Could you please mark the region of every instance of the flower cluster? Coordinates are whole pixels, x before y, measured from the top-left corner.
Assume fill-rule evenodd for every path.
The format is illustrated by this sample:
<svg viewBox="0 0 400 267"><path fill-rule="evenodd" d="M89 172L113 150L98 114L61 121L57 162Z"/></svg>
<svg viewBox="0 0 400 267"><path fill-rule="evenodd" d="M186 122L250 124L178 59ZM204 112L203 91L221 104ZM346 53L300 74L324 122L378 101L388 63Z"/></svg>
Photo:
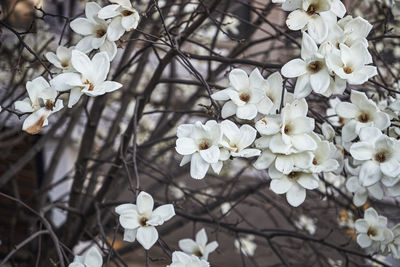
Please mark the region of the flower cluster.
<svg viewBox="0 0 400 267"><path fill-rule="evenodd" d="M84 37L74 46L68 47L60 46L56 49L56 53L50 52L46 53L44 57L60 72L48 82L43 76L38 77L32 81L27 82L26 87L29 97L14 103L15 109L23 114L29 114L23 124L23 130L31 134L36 134L40 132L43 126L47 125L49 116L63 108L63 102L59 97L65 93L69 93L68 107L71 108L78 102L82 95L97 96L114 91L122 87L120 83L107 80L110 69L110 63L115 57L117 53L117 46L115 42L119 40L126 31L134 30L137 26L140 18L138 13L132 6L129 0L114 0L112 4L102 8L95 2L86 3L85 12L86 18L77 18L70 23L71 29ZM96 54L91 58L86 54L95 50Z"/></svg>

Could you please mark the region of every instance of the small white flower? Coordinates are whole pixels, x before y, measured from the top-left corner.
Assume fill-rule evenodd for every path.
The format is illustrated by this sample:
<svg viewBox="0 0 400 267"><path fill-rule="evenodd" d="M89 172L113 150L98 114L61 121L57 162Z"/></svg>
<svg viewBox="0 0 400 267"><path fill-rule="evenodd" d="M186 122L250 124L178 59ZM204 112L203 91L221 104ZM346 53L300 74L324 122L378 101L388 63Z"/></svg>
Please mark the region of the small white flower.
<svg viewBox="0 0 400 267"><path fill-rule="evenodd" d="M313 235L316 231L316 227L314 219L311 218L305 215L300 215L300 216L297 221L294 222L296 227L302 230L306 230L309 234Z"/></svg>
<svg viewBox="0 0 400 267"><path fill-rule="evenodd" d="M62 109L63 105L62 100L55 101L57 94L56 88L52 86L41 76L33 80L27 82L26 87L28 93L28 97L21 101L16 101L14 104L15 109L23 113L31 113L25 120L23 124L23 130L30 134L35 134L39 133L43 126L49 125L47 119L51 114L56 112Z"/></svg>
<svg viewBox="0 0 400 267"><path fill-rule="evenodd" d="M188 255L183 252L178 251L174 251L172 255L172 262L169 266L168 264L167 267L209 267L210 265L207 261L200 259L197 257L193 255Z"/></svg>
<svg viewBox="0 0 400 267"><path fill-rule="evenodd" d="M217 92L210 96L217 101L227 101L223 106L221 113L222 118L226 118L235 114L238 118L248 120L254 119L258 113L264 114L268 114L275 104L266 96L264 89L268 84L261 75L258 69L253 70L249 77L245 71L241 69L233 69L229 75L230 87L226 89Z"/></svg>
<svg viewBox="0 0 400 267"><path fill-rule="evenodd" d="M288 174L284 174L276 170L273 165L268 171L269 175L272 180L270 184L270 188L274 193L279 194L286 194L286 198L289 204L294 207L297 207L305 201L306 195L306 189L311 190L315 189L319 187L319 182L318 177L316 174L299 171L294 171Z"/></svg>
<svg viewBox="0 0 400 267"><path fill-rule="evenodd" d="M198 257L203 260L208 260L208 255L214 251L218 247L218 243L216 241L210 242L212 243L207 244L208 239L207 236L205 229L203 227L196 235L196 241L195 241L191 239L183 239L179 241L179 247L181 250L189 255L194 255Z"/></svg>
<svg viewBox="0 0 400 267"><path fill-rule="evenodd" d="M368 208L364 214L364 218L356 220L355 224L355 228L357 233L357 243L363 248L368 248L376 251L381 248L381 246L386 244L393 240L393 234L387 227L387 218L383 216L379 216L377 212L372 208Z"/></svg>
<svg viewBox="0 0 400 267"><path fill-rule="evenodd" d="M400 142L385 135L378 129L374 127L363 127L360 132L360 142L354 143L350 148L350 152L354 159L360 161L361 166L359 176L360 184L365 187L374 185L375 184L382 179L383 175L391 177L397 177L400 173Z"/></svg>
<svg viewBox="0 0 400 267"><path fill-rule="evenodd" d="M384 112L380 111L376 104L365 95L365 93L359 92L352 89L350 99L352 103L344 102L339 103L335 106L336 113L339 117L344 118L346 122L342 130L342 137L344 142L352 141L357 137L360 131L363 127L372 126L382 130L386 129L390 124L390 120L388 115Z"/></svg>
<svg viewBox="0 0 400 267"><path fill-rule="evenodd" d="M86 18L78 18L72 21L70 24L71 29L75 32L86 37L80 40L75 48L85 53L87 53L95 49L99 49L106 52L109 56L109 60L113 60L117 52L117 47L114 41L119 40L119 33L116 28L109 27L109 24L105 20L98 17L98 12L102 9L97 3L93 2L87 2L85 8L85 12Z"/></svg>
<svg viewBox="0 0 400 267"><path fill-rule="evenodd" d="M234 241L234 245L238 251L240 251L246 256L254 256L255 251L257 247L257 245L254 241L255 237L252 235L246 235L248 236L238 238Z"/></svg>
<svg viewBox="0 0 400 267"><path fill-rule="evenodd" d="M176 144L176 151L180 154L184 156L181 162L180 167L190 162L191 162L190 170L191 178L200 179L204 178L210 166L218 173L222 167L222 163L219 163L221 154L219 146L222 136L222 132L220 126L217 122L212 120L213 121L207 121L204 126L201 122L197 122L194 124L184 124L179 126L178 128Z"/></svg>
<svg viewBox="0 0 400 267"><path fill-rule="evenodd" d="M337 150L334 144L330 142L325 140L321 140L319 136L313 133L311 135L316 143L317 147L313 152L313 157L312 164L310 170L315 173L326 172L336 171L339 167L339 163L335 158L336 150Z"/></svg>
<svg viewBox="0 0 400 267"><path fill-rule="evenodd" d="M291 78L298 77L295 87L294 94L296 98L302 98L307 96L313 91L320 94L324 94L329 88L331 81L329 71L325 63L325 60L319 52L316 44L312 38L307 33L303 32L303 35L301 51L301 59L294 59L290 61L283 66L281 71L283 76Z"/></svg>
<svg viewBox="0 0 400 267"><path fill-rule="evenodd" d="M89 249L87 253L83 256L75 256L74 261L67 266L69 267L101 267L103 263L103 259L102 256L97 247L93 246L93 247Z"/></svg>
<svg viewBox="0 0 400 267"><path fill-rule="evenodd" d="M47 52L45 55L46 59L51 63L57 68L61 69L64 71L72 71L73 69L71 62L72 51L75 47L71 47L67 48L63 46L58 46L60 47L57 47L56 53L51 52Z"/></svg>
<svg viewBox="0 0 400 267"><path fill-rule="evenodd" d="M223 137L220 143L222 147L229 151L230 155L233 157L246 157L246 158L260 155L260 150L257 149L247 148L252 145L255 139L257 132L254 128L249 125L245 124L240 127L240 130L236 124L229 120L225 120L221 122L221 129L223 133Z"/></svg>
<svg viewBox="0 0 400 267"><path fill-rule="evenodd" d="M337 53L329 53L326 59L326 63L329 69L342 79L347 80L348 83L357 85L365 83L369 79L376 75L377 75L377 68L368 64L372 63L372 58L368 51L367 47L362 43L357 43L349 47L342 43L339 46L341 50Z"/></svg>
<svg viewBox="0 0 400 267"><path fill-rule="evenodd" d="M158 233L155 227L160 225L172 218L175 214L174 208L172 204L163 205L153 210L154 202L152 196L147 193L142 191L138 196L135 204L122 204L115 208L115 212L120 215L119 219L121 226L125 229L124 234L124 241L133 242L136 240L147 250L151 248L155 244L158 239Z"/></svg>
<svg viewBox="0 0 400 267"><path fill-rule="evenodd" d="M59 91L66 91L71 89L69 98L68 107L71 107L79 101L80 97L84 94L91 96L95 96L102 95L106 93L112 92L122 87L122 84L112 81L106 81L107 76L110 68L110 62L107 53L103 52L95 54L91 60L87 55L82 52L74 49L72 52L71 64L78 73L72 72L60 74L49 82Z"/></svg>
<svg viewBox="0 0 400 267"><path fill-rule="evenodd" d="M125 31L131 31L137 28L140 18L139 14L132 6L130 0L114 0L110 1L112 4L104 7L98 12L98 17L102 19L108 19L113 18L109 26L116 33L113 39L118 40L122 36Z"/></svg>
<svg viewBox="0 0 400 267"><path fill-rule="evenodd" d="M353 193L354 193L353 200L353 204L358 207L359 207L365 204L369 195L379 200L383 198L383 191L380 184L378 183L368 187L363 187L359 182L359 180L357 176L352 176L347 180L346 185L347 190Z"/></svg>

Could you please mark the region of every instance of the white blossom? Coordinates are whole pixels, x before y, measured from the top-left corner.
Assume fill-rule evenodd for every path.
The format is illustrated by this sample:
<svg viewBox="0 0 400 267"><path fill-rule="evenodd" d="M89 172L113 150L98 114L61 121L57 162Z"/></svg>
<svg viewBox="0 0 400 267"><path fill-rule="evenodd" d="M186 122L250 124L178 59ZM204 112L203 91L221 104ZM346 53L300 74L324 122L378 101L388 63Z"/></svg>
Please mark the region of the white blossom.
<svg viewBox="0 0 400 267"><path fill-rule="evenodd" d="M94 55L92 59L82 52L77 50L73 50L72 55L71 62L76 72L71 72L59 74L49 82L59 91L70 91L68 107L71 107L77 103L82 95L85 94L89 96L97 96L114 91L122 87L122 84L112 81L106 81L107 76L110 68L110 62L107 53L101 52Z"/></svg>
<svg viewBox="0 0 400 267"><path fill-rule="evenodd" d="M175 214L174 208L172 204L165 204L153 210L154 202L152 196L147 193L142 191L137 197L136 204L123 204L116 207L115 212L120 215L119 220L121 226L125 229L124 234L124 241L133 242L136 240L147 250L151 248L155 244L158 239L158 233L155 227L160 225L172 218Z"/></svg>
<svg viewBox="0 0 400 267"><path fill-rule="evenodd" d="M299 216L298 220L297 220L294 222L296 227L302 230L304 230L308 232L308 233L312 235L315 234L316 230L317 226L316 228L315 220L303 214Z"/></svg>
<svg viewBox="0 0 400 267"><path fill-rule="evenodd" d="M240 251L246 256L254 256L255 251L257 247L257 245L254 241L255 238L254 235L247 235L244 237L240 237L234 241L234 245L238 251Z"/></svg>
<svg viewBox="0 0 400 267"><path fill-rule="evenodd" d="M71 29L75 32L85 37L80 40L75 48L85 53L87 53L95 49L99 49L106 52L109 56L109 60L113 60L117 52L117 47L114 41L118 40L120 36L118 30L113 27L109 27L109 23L103 19L98 18L98 12L102 9L97 3L93 2L87 2L85 8L85 12L86 18L78 18L72 21L70 24Z"/></svg>
<svg viewBox="0 0 400 267"><path fill-rule="evenodd" d="M183 252L178 251L174 251L172 255L172 262L169 266L168 264L167 267L209 267L210 265L207 261L200 259L197 257L193 255L188 255Z"/></svg>
<svg viewBox="0 0 400 267"><path fill-rule="evenodd" d="M115 36L113 39L117 40L123 35L125 31L131 31L137 28L140 18L139 13L133 8L130 0L113 0L109 2L113 3L104 7L98 12L98 17L102 19L112 19L109 28L116 32Z"/></svg>
<svg viewBox="0 0 400 267"><path fill-rule="evenodd" d="M73 69L71 62L72 50L76 47L71 47L67 48L63 46L58 46L56 50L56 53L51 52L47 52L45 55L46 59L56 67L64 71L72 71Z"/></svg>
<svg viewBox="0 0 400 267"><path fill-rule="evenodd" d="M101 267L103 264L103 260L102 256L97 247L93 246L88 251L84 256L75 256L74 261L67 266L69 267Z"/></svg>
<svg viewBox="0 0 400 267"><path fill-rule="evenodd" d="M378 183L368 187L365 187L360 184L358 176L351 176L346 182L346 186L347 190L353 193L354 193L353 200L353 204L358 207L359 207L365 204L369 195L379 200L383 198L383 190L380 184Z"/></svg>
<svg viewBox="0 0 400 267"><path fill-rule="evenodd" d="M221 113L222 118L226 118L236 114L237 118L248 120L254 119L258 113L264 114L268 114L274 106L273 102L267 97L264 88L268 87L269 85L262 76L257 68L252 71L249 77L243 69L235 69L231 71L229 75L230 87L226 89L217 92L210 96L217 101L227 101L223 106Z"/></svg>
<svg viewBox="0 0 400 267"><path fill-rule="evenodd" d="M376 104L363 93L353 90L352 89L350 99L352 103L344 102L338 103L335 108L336 113L339 117L344 118L346 122L342 129L342 137L345 142L351 141L355 139L358 135L360 131L363 127L372 126L382 130L386 129L390 125L390 121L389 116L385 113L379 110Z"/></svg>
<svg viewBox="0 0 400 267"><path fill-rule="evenodd" d="M222 162L219 162L221 156L225 156L224 160L228 159L230 153L221 153L219 147L222 137L222 131L219 124L215 121L207 121L204 126L201 122L197 122L194 124L184 124L179 126L178 128L176 144L176 151L180 154L184 156L181 162L180 167L191 161L190 172L192 178L199 179L204 178L211 164L214 171L218 173L222 167Z"/></svg>
<svg viewBox="0 0 400 267"><path fill-rule="evenodd" d="M14 104L15 109L23 113L31 113L24 121L22 129L30 134L36 134L40 132L43 126L47 126L48 122L47 118L53 113L57 112L63 108L62 100L56 100L57 94L55 87L51 85L41 76L31 81L28 81L26 85L28 96L24 99L20 101L16 101Z"/></svg>
<svg viewBox="0 0 400 267"><path fill-rule="evenodd" d="M184 252L189 255L194 255L198 257L203 260L208 260L208 255L214 251L218 247L218 243L216 241L210 242L212 243L207 244L208 239L207 236L205 229L204 228L197 232L196 236L195 241L191 239L183 239L179 241L179 248Z"/></svg>

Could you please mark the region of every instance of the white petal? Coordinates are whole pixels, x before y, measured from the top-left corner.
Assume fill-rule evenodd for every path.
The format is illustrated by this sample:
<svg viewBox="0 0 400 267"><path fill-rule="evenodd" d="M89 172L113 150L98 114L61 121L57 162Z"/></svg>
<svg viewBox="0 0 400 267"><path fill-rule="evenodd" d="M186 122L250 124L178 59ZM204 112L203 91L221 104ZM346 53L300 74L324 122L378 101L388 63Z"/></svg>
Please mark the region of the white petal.
<svg viewBox="0 0 400 267"><path fill-rule="evenodd" d="M74 69L83 74L83 76L87 77L88 78L92 77L93 67L92 63L88 56L84 53L80 51L76 50L72 50L72 55L71 62L74 68Z"/></svg>
<svg viewBox="0 0 400 267"><path fill-rule="evenodd" d="M214 145L209 148L204 150L201 150L199 151L200 155L203 159L205 161L208 163L214 163L218 162L220 155L220 151L218 147Z"/></svg>
<svg viewBox="0 0 400 267"><path fill-rule="evenodd" d="M198 249L198 246L196 242L195 242L191 239L182 239L181 241L180 239L178 244L180 249L184 252L190 255L191 253L192 255L194 251Z"/></svg>
<svg viewBox="0 0 400 267"><path fill-rule="evenodd" d="M355 192L359 190L360 186L359 182L358 181L358 177L354 176L351 177L347 180L346 185L347 190L349 190L351 192Z"/></svg>
<svg viewBox="0 0 400 267"><path fill-rule="evenodd" d="M367 161L362 164L362 165L360 169L359 179L362 186L367 187L365 186L370 186L378 182L381 178L381 172L379 166L380 165L373 161Z"/></svg>
<svg viewBox="0 0 400 267"><path fill-rule="evenodd" d="M350 148L350 152L353 157L358 160L368 160L372 159L374 151L374 150L370 143L364 142L357 142L359 143L354 143Z"/></svg>
<svg viewBox="0 0 400 267"><path fill-rule="evenodd" d="M14 104L14 108L22 113L31 112L35 111L34 110L32 107L32 104L29 98L28 97L21 101L16 101Z"/></svg>
<svg viewBox="0 0 400 267"><path fill-rule="evenodd" d="M371 239L367 236L369 235L363 234L361 234L357 236L357 242L362 248L366 248L370 246L372 243Z"/></svg>
<svg viewBox="0 0 400 267"><path fill-rule="evenodd" d="M328 88L330 84L330 76L327 70L327 69L324 68L318 72L310 75L310 82L312 89L317 93L323 94Z"/></svg>
<svg viewBox="0 0 400 267"><path fill-rule="evenodd" d="M238 144L239 149L243 149L249 147L254 141L256 137L257 132L254 128L249 125L245 124L240 127L240 136Z"/></svg>
<svg viewBox="0 0 400 267"><path fill-rule="evenodd" d="M315 42L311 37L310 35L309 35L305 32L303 32L302 44L301 51L301 58L305 60L309 60L310 59L315 58L316 53L318 52L318 48Z"/></svg>
<svg viewBox="0 0 400 267"><path fill-rule="evenodd" d="M300 186L296 184L293 184L293 185L290 189L286 194L286 197L289 204L294 207L298 207L299 205L303 203L306 197L306 190Z"/></svg>
<svg viewBox="0 0 400 267"><path fill-rule="evenodd" d="M137 211L137 209L136 205L129 203L125 204L122 204L118 206L115 208L115 212L120 215L124 213L124 212L128 212L132 210L135 211Z"/></svg>
<svg viewBox="0 0 400 267"><path fill-rule="evenodd" d="M365 127L361 129L359 135L361 141L369 142L369 143L373 142L377 139L382 135L382 132L378 129L375 127Z"/></svg>
<svg viewBox="0 0 400 267"><path fill-rule="evenodd" d="M134 242L136 238L137 230L138 229L125 229L124 231L124 235L123 240L129 242Z"/></svg>
<svg viewBox="0 0 400 267"><path fill-rule="evenodd" d="M304 28L307 24L310 19L310 18L305 11L297 9L299 10L295 10L290 13L287 18L286 23L289 29L294 30L300 30Z"/></svg>
<svg viewBox="0 0 400 267"><path fill-rule="evenodd" d="M355 193L353 198L353 202L356 207L360 207L365 204L367 200L368 194L365 190L365 193L364 191L362 192L357 192Z"/></svg>
<svg viewBox="0 0 400 267"><path fill-rule="evenodd" d="M70 108L72 108L80 99L80 98L83 94L80 87L75 87L71 89L69 97L68 106Z"/></svg>
<svg viewBox="0 0 400 267"><path fill-rule="evenodd" d="M44 108L38 109L40 110L34 112L27 117L24 122L23 125L22 129L26 132L30 134L36 134L40 132L44 123L47 118L51 113L51 111Z"/></svg>
<svg viewBox="0 0 400 267"><path fill-rule="evenodd" d="M139 214L149 216L151 215L154 205L154 201L151 195L143 191L139 193L139 194L136 201L136 204Z"/></svg>
<svg viewBox="0 0 400 267"><path fill-rule="evenodd" d="M71 29L75 32L81 35L90 35L95 32L95 25L87 19L83 18L78 18L74 20L70 23L70 25Z"/></svg>
<svg viewBox="0 0 400 267"><path fill-rule="evenodd" d="M86 253L84 262L85 266L92 267L97 267L102 266L103 262L103 260L102 256L96 247L93 247Z"/></svg>
<svg viewBox="0 0 400 267"><path fill-rule="evenodd" d="M369 224L368 223L365 219L359 219L357 220L356 220L354 225L357 232L363 233L367 233L367 232L369 228Z"/></svg>
<svg viewBox="0 0 400 267"><path fill-rule="evenodd" d="M66 72L68 73L62 73L54 77L50 82L51 87L52 87L58 91L61 92L69 90L75 86L78 86L82 84L81 77L81 75L77 73L72 73Z"/></svg>
<svg viewBox="0 0 400 267"><path fill-rule="evenodd" d="M352 118L356 118L360 113L360 112L359 108L355 105L351 103L345 102L340 102L342 103L338 103L335 108L336 112L340 117L345 118L351 119Z"/></svg>
<svg viewBox="0 0 400 267"><path fill-rule="evenodd" d="M108 55L111 62L114 59L117 53L117 47L115 43L115 42L110 41L106 39L102 46L100 47L100 51L108 52L107 53Z"/></svg>
<svg viewBox="0 0 400 267"><path fill-rule="evenodd" d="M92 59L92 65L96 67L96 72L93 78L94 80L93 82L96 84L105 81L109 72L110 66L110 61L107 53L105 52L102 52L95 54Z"/></svg>
<svg viewBox="0 0 400 267"><path fill-rule="evenodd" d="M133 15L123 17L121 23L124 28L126 31L130 31L136 29L138 25L139 21L140 18L138 13L136 12L135 11Z"/></svg>
<svg viewBox="0 0 400 267"><path fill-rule="evenodd" d="M282 194L287 192L292 188L293 184L291 181L284 176L282 178L274 179L272 179L270 184L270 188L274 193L278 194Z"/></svg>
<svg viewBox="0 0 400 267"><path fill-rule="evenodd" d="M222 108L221 113L222 118L227 118L235 114L236 114L237 110L237 106L232 102L234 101L229 101L225 103Z"/></svg>
<svg viewBox="0 0 400 267"><path fill-rule="evenodd" d="M244 70L240 69L235 69L231 71L229 75L229 80L232 87L239 91L246 90L249 88L250 82L249 84L249 79L247 74Z"/></svg>
<svg viewBox="0 0 400 267"><path fill-rule="evenodd" d="M133 210L128 211L120 215L119 220L122 227L126 229L135 229L139 227L140 226L139 222L139 218L137 212Z"/></svg>
<svg viewBox="0 0 400 267"><path fill-rule="evenodd" d="M321 16L313 16L313 18L309 20L307 27L308 32L313 39L318 43L321 43L327 38L328 34L328 27L326 23L322 18Z"/></svg>
<svg viewBox="0 0 400 267"><path fill-rule="evenodd" d="M200 247L202 247L206 246L208 240L206 232L204 228L202 228L196 235L196 243L199 244Z"/></svg>
<svg viewBox="0 0 400 267"><path fill-rule="evenodd" d="M85 8L85 14L87 18L92 20L93 22L95 17L96 18L98 13L101 9L101 7L95 2L87 2Z"/></svg>
<svg viewBox="0 0 400 267"><path fill-rule="evenodd" d="M301 59L293 59L284 65L281 70L282 75L289 78L299 77L307 72L307 67L305 62Z"/></svg>
<svg viewBox="0 0 400 267"><path fill-rule="evenodd" d="M120 12L117 11L117 8L120 6L116 4L112 4L104 7L98 12L98 17L102 19L107 19L115 17L120 15Z"/></svg>
<svg viewBox="0 0 400 267"><path fill-rule="evenodd" d="M123 28L121 24L121 19L123 19L119 16L114 18L113 18L111 22L108 27L107 32L107 36L108 40L112 41L116 41L120 39L121 36L125 33L125 29Z"/></svg>
<svg viewBox="0 0 400 267"><path fill-rule="evenodd" d="M176 150L179 154L184 155L190 155L197 151L198 148L193 139L186 137L181 137L176 140Z"/></svg>
<svg viewBox="0 0 400 267"><path fill-rule="evenodd" d="M254 119L258 113L256 105L252 104L245 104L247 105L237 107L236 116L241 119L248 120Z"/></svg>
<svg viewBox="0 0 400 267"><path fill-rule="evenodd" d="M221 90L216 92L211 95L211 96L214 100L221 101L225 101L230 100L230 94L227 93L234 90L233 89L227 88L228 89Z"/></svg>
<svg viewBox="0 0 400 267"><path fill-rule="evenodd" d="M204 178L206 174L210 164L203 160L199 153L194 153L192 156L190 170L190 174L192 178L197 179L202 179Z"/></svg>
<svg viewBox="0 0 400 267"><path fill-rule="evenodd" d="M319 187L319 183L317 179L312 175L314 174L301 174L301 176L297 179L297 183L298 183L303 187L307 189L311 190L315 189Z"/></svg>
<svg viewBox="0 0 400 267"><path fill-rule="evenodd" d="M299 152L306 151L315 150L317 147L317 145L313 138L306 134L300 134L302 135L298 135L292 136L292 144Z"/></svg>
<svg viewBox="0 0 400 267"><path fill-rule="evenodd" d="M260 157L255 161L253 165L256 169L261 170L267 169L275 159L276 158L275 154L272 153L268 150L264 150L266 151L263 151Z"/></svg>
<svg viewBox="0 0 400 267"><path fill-rule="evenodd" d="M76 46L76 49L85 53L88 53L94 49L92 46L92 42L93 38L92 36L86 36L80 40Z"/></svg>
<svg viewBox="0 0 400 267"><path fill-rule="evenodd" d="M275 164L276 169L281 172L285 174L289 174L293 170L294 164L293 158L289 155L289 156L284 155L280 155L276 157Z"/></svg>
<svg viewBox="0 0 400 267"><path fill-rule="evenodd" d="M153 215L161 217L164 220L162 221L167 221L171 219L175 214L175 212L174 208L172 204L165 204L155 209L152 214Z"/></svg>
<svg viewBox="0 0 400 267"><path fill-rule="evenodd" d="M136 240L142 245L144 249L148 250L157 242L158 238L158 233L155 227L153 226L148 226L144 227L140 227L137 231Z"/></svg>

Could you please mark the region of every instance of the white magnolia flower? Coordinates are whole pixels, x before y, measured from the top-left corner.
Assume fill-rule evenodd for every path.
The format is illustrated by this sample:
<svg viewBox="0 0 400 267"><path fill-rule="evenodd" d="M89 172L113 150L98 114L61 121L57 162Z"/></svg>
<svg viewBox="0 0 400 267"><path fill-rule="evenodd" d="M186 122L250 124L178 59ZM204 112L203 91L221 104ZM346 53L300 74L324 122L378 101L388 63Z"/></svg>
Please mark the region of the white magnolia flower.
<svg viewBox="0 0 400 267"><path fill-rule="evenodd" d="M108 19L113 18L109 26L109 27L117 32L116 36L120 36L115 40L117 40L123 35L125 31L131 31L137 28L140 18L139 13L133 8L130 0L113 0L109 2L113 4L103 7L98 13L98 17L102 19Z"/></svg>
<svg viewBox="0 0 400 267"><path fill-rule="evenodd" d="M393 257L394 258L398 260L400 259L400 224L396 224L391 230L391 231L393 234L393 240L387 246L387 251L384 251L384 255L385 254L386 254L385 252L390 252Z"/></svg>
<svg viewBox="0 0 400 267"><path fill-rule="evenodd" d="M274 153L276 153L288 155L294 153L306 151L316 150L316 144L312 137L308 134L314 130L314 119L307 117L308 107L306 100L303 98L301 99L297 99L291 103L287 103L282 110L280 115L267 115L256 123L256 130L263 136L272 136L269 142L269 149Z"/></svg>
<svg viewBox="0 0 400 267"><path fill-rule="evenodd" d="M361 142L354 143L350 148L350 152L354 159L358 160L360 162L361 166L359 175L360 183L364 187L373 185L382 179L383 174L390 177L397 177L400 173L400 142L385 135L378 129L374 127L365 127L361 129L359 137Z"/></svg>
<svg viewBox="0 0 400 267"><path fill-rule="evenodd" d="M153 210L154 202L152 196L147 193L142 191L137 197L136 204L123 204L116 207L115 212L120 215L119 219L121 226L125 229L124 234L124 241L133 242L136 240L147 250L151 248L155 244L158 239L158 233L155 227L160 225L172 218L175 214L174 208L172 204L163 205Z"/></svg>
<svg viewBox="0 0 400 267"><path fill-rule="evenodd" d="M258 69L253 70L249 77L245 71L241 69L233 69L229 75L230 87L226 89L217 92L210 96L217 101L227 101L223 106L221 113L222 118L226 118L235 114L239 118L249 120L254 119L258 113L264 114L268 114L274 105L272 101L266 96L264 89L268 84L261 75Z"/></svg>
<svg viewBox="0 0 400 267"><path fill-rule="evenodd" d="M208 262L193 255L188 255L183 252L178 251L174 251L172 255L172 262L169 266L168 264L167 267L209 267L210 265Z"/></svg>
<svg viewBox="0 0 400 267"><path fill-rule="evenodd" d="M343 5L340 1L336 0L304 0L302 1L286 1L287 2L291 2L294 4L289 4L285 7L284 5L285 10L290 10L297 9L290 13L286 21L287 26L292 30L307 30L310 35L317 43L321 43L327 38L328 32L328 26L326 21L322 17L322 12L331 11L336 15L341 17L345 14L345 9Z"/></svg>
<svg viewBox="0 0 400 267"><path fill-rule="evenodd" d="M104 52L96 53L90 61L88 56L82 52L74 49L72 52L71 64L78 73L61 73L49 82L59 91L66 91L71 89L69 98L68 107L71 107L79 101L80 97L84 94L91 96L95 96L102 95L106 93L112 92L122 87L122 84L112 81L106 81L107 76L110 68L110 62L107 53Z"/></svg>
<svg viewBox="0 0 400 267"><path fill-rule="evenodd" d="M298 220L294 222L296 227L302 230L304 230L308 232L308 233L312 235L315 234L316 230L315 220L307 216L302 214L298 219Z"/></svg>
<svg viewBox="0 0 400 267"><path fill-rule="evenodd" d="M218 246L218 244L216 241L210 242L212 243L207 244L208 239L207 236L205 229L203 227L196 235L196 241L195 241L191 239L183 239L179 241L179 247L181 250L189 255L194 255L198 257L203 260L208 260L208 255L214 251Z"/></svg>
<svg viewBox="0 0 400 267"><path fill-rule="evenodd" d="M75 47L71 47L67 48L63 46L58 46L60 47L57 47L56 53L51 52L47 52L45 55L46 59L51 63L57 68L61 69L64 71L72 71L73 69L71 62L72 51Z"/></svg>
<svg viewBox="0 0 400 267"><path fill-rule="evenodd" d="M240 237L234 241L234 245L237 250L242 252L245 256L254 256L255 251L257 247L257 245L254 241L255 237L252 235L248 235L244 237Z"/></svg>
<svg viewBox="0 0 400 267"><path fill-rule="evenodd" d="M85 53L87 53L95 49L99 49L106 52L109 56L109 60L113 60L117 52L117 47L114 41L118 40L120 37L120 32L114 27L109 27L109 23L103 19L98 18L98 12L102 9L97 3L93 2L87 2L85 8L85 12L86 18L78 18L72 21L70 24L71 29L75 32L85 37L80 40L75 48Z"/></svg>
<svg viewBox="0 0 400 267"><path fill-rule="evenodd" d="M383 191L380 184L378 183L368 187L364 187L361 185L357 176L352 176L347 180L346 185L347 190L353 193L354 193L353 200L354 205L358 207L359 207L365 204L369 195L377 199L381 200L383 197Z"/></svg>
<svg viewBox="0 0 400 267"><path fill-rule="evenodd" d="M317 148L313 152L313 157L312 164L310 170L315 173L326 172L330 172L334 171L339 168L339 164L335 157L337 149L335 145L329 141L323 140L316 134L312 133L311 136L317 144Z"/></svg>
<svg viewBox="0 0 400 267"><path fill-rule="evenodd" d="M97 247L93 246L93 247L89 249L87 253L83 256L75 256L74 261L67 266L69 267L101 267L103 263L103 259L102 256Z"/></svg>
<svg viewBox="0 0 400 267"><path fill-rule="evenodd" d="M228 150L232 157L246 157L246 158L260 155L260 150L257 149L247 148L252 145L256 137L257 132L254 128L249 125L245 124L240 127L240 130L236 124L229 120L225 120L220 123L222 132L223 133L223 137L220 143L224 149Z"/></svg>
<svg viewBox="0 0 400 267"><path fill-rule="evenodd" d="M294 94L296 98L302 98L307 96L313 91L320 94L324 94L328 89L331 82L331 78L323 56L318 51L318 47L314 41L307 33L303 32L303 35L301 51L301 59L294 59L290 61L283 66L281 71L283 76L290 78L298 77L295 87Z"/></svg>
<svg viewBox="0 0 400 267"><path fill-rule="evenodd" d="M176 151L180 154L184 156L180 164L181 167L191 161L190 171L191 177L196 179L200 179L204 178L211 164L214 171L218 173L222 167L222 163L220 161L221 152L220 151L219 144L222 138L222 132L220 126L217 122L212 120L213 121L207 121L205 125L200 122L196 122L195 124L184 124L179 126L178 128L176 144Z"/></svg>
<svg viewBox="0 0 400 267"><path fill-rule="evenodd" d="M318 176L316 174L303 172L299 171L294 171L288 174L284 174L276 170L274 166L270 167L268 172L271 179L270 188L274 193L279 194L286 194L286 198L289 204L294 207L297 207L305 201L306 195L306 189L311 190L318 188L319 184Z"/></svg>
<svg viewBox="0 0 400 267"><path fill-rule="evenodd" d="M372 250L378 250L381 246L386 244L393 240L393 234L387 227L387 218L383 216L379 216L377 212L372 208L368 208L364 214L364 218L356 220L355 224L355 228L357 233L357 243L363 248L368 248Z"/></svg>
<svg viewBox="0 0 400 267"><path fill-rule="evenodd" d="M43 126L49 125L47 118L53 113L57 112L63 108L63 103L61 99L56 101L57 93L56 88L52 86L41 76L33 80L27 82L26 87L28 93L28 97L21 101L16 101L14 104L15 109L23 113L31 113L24 121L22 129L30 134L35 134L39 133Z"/></svg>
<svg viewBox="0 0 400 267"><path fill-rule="evenodd" d="M339 44L340 50L338 53L329 53L326 59L326 63L329 69L342 79L347 80L348 83L357 85L365 83L369 79L378 74L375 66L366 65L372 63L372 58L368 51L367 47L362 43L357 43L349 47L343 43Z"/></svg>
<svg viewBox="0 0 400 267"><path fill-rule="evenodd" d="M385 113L379 110L375 103L367 97L364 93L353 90L352 89L350 99L352 103L344 102L338 103L335 108L338 116L347 120L342 130L342 137L344 142L352 141L356 138L362 128L369 126L373 126L381 130L385 129L390 125L390 121L389 116Z"/></svg>

